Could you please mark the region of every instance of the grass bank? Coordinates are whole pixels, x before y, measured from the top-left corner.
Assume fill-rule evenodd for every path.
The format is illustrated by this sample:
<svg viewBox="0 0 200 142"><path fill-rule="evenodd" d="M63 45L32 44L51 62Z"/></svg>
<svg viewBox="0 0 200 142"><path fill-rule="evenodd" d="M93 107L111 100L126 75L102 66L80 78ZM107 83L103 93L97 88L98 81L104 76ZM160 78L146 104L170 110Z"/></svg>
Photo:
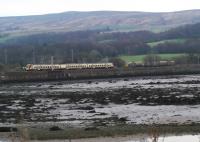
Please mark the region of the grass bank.
<svg viewBox="0 0 200 142"><path fill-rule="evenodd" d="M173 135L180 134L196 134L200 132L200 124L196 124L178 125L174 124L164 125L130 125L122 124L124 125L108 126L101 127L81 128L65 128L61 130L51 131L48 129L29 128L28 130L30 137L30 139L37 140L42 140L63 139L74 139L85 138L106 137L123 136L141 134L148 134L152 133L152 131L158 132L160 134L158 135L167 134L175 134Z"/></svg>

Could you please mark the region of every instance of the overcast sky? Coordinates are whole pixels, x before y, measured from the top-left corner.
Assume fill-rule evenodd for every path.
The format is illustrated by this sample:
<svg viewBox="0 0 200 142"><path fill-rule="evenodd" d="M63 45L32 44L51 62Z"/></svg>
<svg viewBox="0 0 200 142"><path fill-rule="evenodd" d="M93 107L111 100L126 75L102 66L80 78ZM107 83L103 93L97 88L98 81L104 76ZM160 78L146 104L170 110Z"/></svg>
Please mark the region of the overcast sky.
<svg viewBox="0 0 200 142"><path fill-rule="evenodd" d="M194 9L200 9L200 0L0 0L0 16L8 16L29 15L34 15L52 13L57 13L67 11L93 11L104 10L125 11L137 11L158 12L163 12L176 11Z"/></svg>

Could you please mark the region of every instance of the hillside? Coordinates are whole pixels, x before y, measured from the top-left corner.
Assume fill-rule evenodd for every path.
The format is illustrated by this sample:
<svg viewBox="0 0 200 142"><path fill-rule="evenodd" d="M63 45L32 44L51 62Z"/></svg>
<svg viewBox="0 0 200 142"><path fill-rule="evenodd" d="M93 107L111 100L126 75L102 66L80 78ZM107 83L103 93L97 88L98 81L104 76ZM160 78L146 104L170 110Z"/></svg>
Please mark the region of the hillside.
<svg viewBox="0 0 200 142"><path fill-rule="evenodd" d="M200 10L192 10L188 11L184 11L165 13L159 13L137 12L130 12L108 11L84 12L68 12L57 14L53 14L33 16L11 17L0 17L0 31L1 35L8 34L6 33L13 34L28 34L48 32L61 32L83 30L102 29L106 29L112 31L134 31L145 30L156 31L156 32L165 30L182 25L188 24L192 24L200 22Z"/></svg>
<svg viewBox="0 0 200 142"><path fill-rule="evenodd" d="M88 30L84 31L62 32L55 32L41 33L29 35L20 36L11 38L0 38L0 64L5 63L14 64L19 63L23 65L29 63L49 63L51 56L54 56L55 62L58 63L64 63L72 61L72 57L71 53L73 52L74 62L97 62L102 60L108 57L115 57L123 55L142 55L154 52L160 54L195 53L200 53L200 23L196 23L182 26L165 31L166 32L155 33L148 31L122 32L104 32L107 30Z"/></svg>

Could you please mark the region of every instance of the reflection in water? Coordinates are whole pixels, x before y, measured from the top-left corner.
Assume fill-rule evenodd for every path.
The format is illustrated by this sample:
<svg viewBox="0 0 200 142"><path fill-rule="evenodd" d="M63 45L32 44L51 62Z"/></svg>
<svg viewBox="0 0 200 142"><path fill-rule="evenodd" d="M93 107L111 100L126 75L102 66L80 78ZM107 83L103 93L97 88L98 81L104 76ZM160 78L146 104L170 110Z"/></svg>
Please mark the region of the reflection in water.
<svg viewBox="0 0 200 142"><path fill-rule="evenodd" d="M157 142L200 142L200 135L184 135L182 136L172 136L164 137L160 137ZM137 141L132 140L134 141L124 141L127 142L153 142L152 139L148 138L146 139L144 139Z"/></svg>

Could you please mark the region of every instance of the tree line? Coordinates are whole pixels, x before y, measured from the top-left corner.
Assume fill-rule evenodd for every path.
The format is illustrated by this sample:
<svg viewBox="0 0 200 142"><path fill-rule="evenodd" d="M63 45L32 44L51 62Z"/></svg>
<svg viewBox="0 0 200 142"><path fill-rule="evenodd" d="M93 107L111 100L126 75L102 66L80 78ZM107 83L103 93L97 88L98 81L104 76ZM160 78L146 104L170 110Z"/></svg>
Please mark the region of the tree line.
<svg viewBox="0 0 200 142"><path fill-rule="evenodd" d="M148 31L126 32L119 32L111 33L107 30L99 30L77 31L73 32L51 33L45 33L26 36L23 36L12 38L0 44L0 64L17 64L24 65L30 63L50 63L50 57L54 55L55 63L67 63L74 62L78 63L91 62L103 62L107 58L111 58L116 57L120 55L136 55L153 53L200 53L200 24L195 24L193 25L188 25L177 28L171 29L171 30L159 33L155 33ZM146 43L169 39L173 39L175 38L182 38L186 39L184 43L173 43L167 42L159 44L152 48Z"/></svg>

